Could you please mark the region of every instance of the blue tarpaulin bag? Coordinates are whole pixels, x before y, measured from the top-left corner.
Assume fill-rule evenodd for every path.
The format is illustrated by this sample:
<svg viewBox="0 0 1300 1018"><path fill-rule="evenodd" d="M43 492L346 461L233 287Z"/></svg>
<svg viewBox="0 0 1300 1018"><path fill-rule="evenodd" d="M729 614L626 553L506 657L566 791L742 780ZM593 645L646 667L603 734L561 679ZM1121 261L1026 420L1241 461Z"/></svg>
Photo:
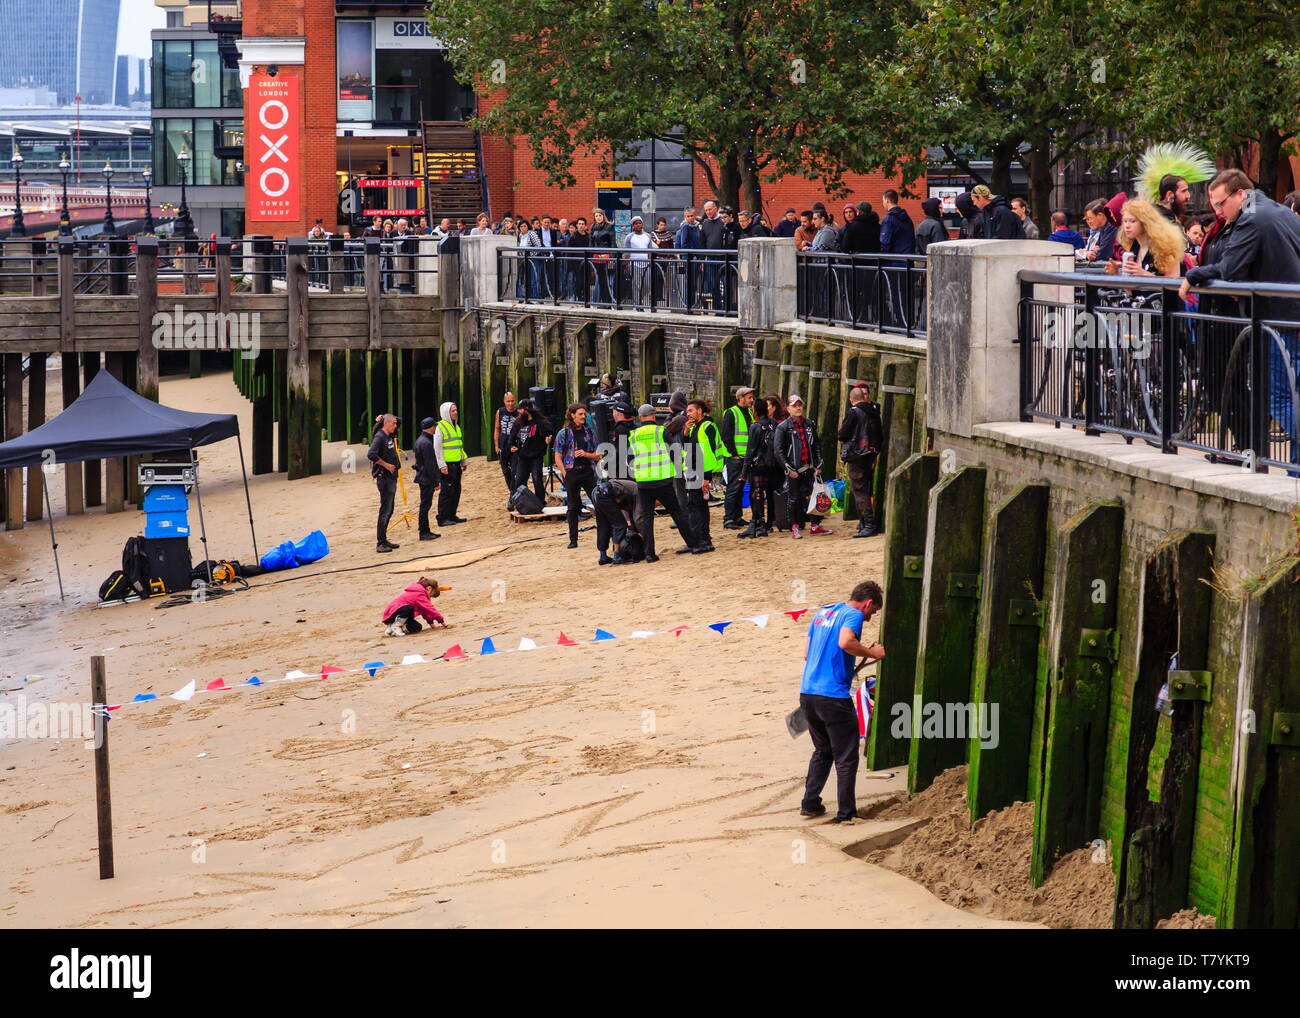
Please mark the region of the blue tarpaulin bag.
<svg viewBox="0 0 1300 1018"><path fill-rule="evenodd" d="M316 530L294 545L297 564L309 564L329 555L329 549L326 537L322 531Z"/></svg>
<svg viewBox="0 0 1300 1018"><path fill-rule="evenodd" d="M261 555L261 564L264 570L268 572L297 567L298 563L295 554L295 543L285 541Z"/></svg>

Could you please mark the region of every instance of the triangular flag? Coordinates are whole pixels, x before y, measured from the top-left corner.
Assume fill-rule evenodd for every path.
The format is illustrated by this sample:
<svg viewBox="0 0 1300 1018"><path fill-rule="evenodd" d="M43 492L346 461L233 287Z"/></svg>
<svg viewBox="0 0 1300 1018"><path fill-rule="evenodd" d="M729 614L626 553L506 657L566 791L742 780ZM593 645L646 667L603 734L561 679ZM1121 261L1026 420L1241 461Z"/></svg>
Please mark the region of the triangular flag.
<svg viewBox="0 0 1300 1018"><path fill-rule="evenodd" d="M617 638L615 635L607 631L599 628L595 630L594 642L613 640Z"/></svg>
<svg viewBox="0 0 1300 1018"><path fill-rule="evenodd" d="M327 678L330 674L344 673L346 670L340 667L327 665L322 667L321 672L321 678L323 679Z"/></svg>
<svg viewBox="0 0 1300 1018"><path fill-rule="evenodd" d="M381 661L366 662L362 667L369 673L372 679L379 668L385 667L385 663Z"/></svg>
<svg viewBox="0 0 1300 1018"><path fill-rule="evenodd" d="M747 617L746 620L751 621L759 628L765 628L768 622L769 616L766 614L751 617Z"/></svg>
<svg viewBox="0 0 1300 1018"><path fill-rule="evenodd" d="M792 621L797 622L802 614L806 613L810 609L803 609L788 611L782 613L792 618Z"/></svg>
<svg viewBox="0 0 1300 1018"><path fill-rule="evenodd" d="M196 689L196 682L192 680L181 688L170 695L170 698L180 701L188 701L194 697Z"/></svg>
<svg viewBox="0 0 1300 1018"><path fill-rule="evenodd" d="M655 635L654 631L637 630L629 634L629 638L642 638L642 639L651 637Z"/></svg>
<svg viewBox="0 0 1300 1018"><path fill-rule="evenodd" d="M468 659L468 655L463 650L460 644L456 644L446 650L443 655L444 660Z"/></svg>
<svg viewBox="0 0 1300 1018"><path fill-rule="evenodd" d="M708 628L712 629L721 634L725 629L725 628L734 623L728 621L726 622L714 623L709 625Z"/></svg>
<svg viewBox="0 0 1300 1018"><path fill-rule="evenodd" d="M536 644L531 638L525 637L521 639L518 649L520 651L525 651L538 648Z"/></svg>
<svg viewBox="0 0 1300 1018"><path fill-rule="evenodd" d="M226 685L223 678L218 678L206 685L205 690L220 691L228 691L231 687Z"/></svg>
<svg viewBox="0 0 1300 1018"><path fill-rule="evenodd" d="M131 702L141 702L153 700L157 698L155 694L149 693L144 693L140 694L136 694Z"/></svg>
<svg viewBox="0 0 1300 1018"><path fill-rule="evenodd" d="M405 655L400 663L402 665L408 665L422 663L428 663L427 659L422 655L417 653Z"/></svg>
<svg viewBox="0 0 1300 1018"><path fill-rule="evenodd" d="M561 631L556 646L578 646L579 644L575 641L569 638Z"/></svg>
<svg viewBox="0 0 1300 1018"><path fill-rule="evenodd" d="M307 678L312 677L300 670L295 669L285 674L283 681L293 681L302 678Z"/></svg>
<svg viewBox="0 0 1300 1018"><path fill-rule="evenodd" d="M497 653L498 652L491 637L484 639L479 652L480 656Z"/></svg>
<svg viewBox="0 0 1300 1018"><path fill-rule="evenodd" d="M681 625L670 630L675 636L679 637L681 632L693 628L688 625Z"/></svg>
<svg viewBox="0 0 1300 1018"><path fill-rule="evenodd" d="M114 711L119 709L123 705L118 705L106 706L107 711Z"/></svg>
<svg viewBox="0 0 1300 1018"><path fill-rule="evenodd" d="M253 675L241 685L258 687L263 684L262 680L257 676Z"/></svg>

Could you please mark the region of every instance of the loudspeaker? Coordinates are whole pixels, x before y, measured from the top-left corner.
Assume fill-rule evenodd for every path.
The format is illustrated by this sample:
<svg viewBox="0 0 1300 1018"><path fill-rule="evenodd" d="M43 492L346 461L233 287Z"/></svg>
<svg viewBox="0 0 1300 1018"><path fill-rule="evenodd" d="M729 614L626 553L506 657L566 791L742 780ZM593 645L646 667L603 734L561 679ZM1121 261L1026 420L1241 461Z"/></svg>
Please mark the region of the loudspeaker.
<svg viewBox="0 0 1300 1018"><path fill-rule="evenodd" d="M565 414L556 404L555 389L551 387L531 387L528 391L529 397L534 403L545 415L551 423L554 431L558 431L563 426Z"/></svg>
<svg viewBox="0 0 1300 1018"><path fill-rule="evenodd" d="M146 552L149 564L149 579L161 580L167 593L187 591L191 588L192 559L188 539L181 537L145 539Z"/></svg>
<svg viewBox="0 0 1300 1018"><path fill-rule="evenodd" d="M672 393L650 393L648 403L655 408L656 422L661 425L665 424L673 416L673 412L668 408L672 397Z"/></svg>

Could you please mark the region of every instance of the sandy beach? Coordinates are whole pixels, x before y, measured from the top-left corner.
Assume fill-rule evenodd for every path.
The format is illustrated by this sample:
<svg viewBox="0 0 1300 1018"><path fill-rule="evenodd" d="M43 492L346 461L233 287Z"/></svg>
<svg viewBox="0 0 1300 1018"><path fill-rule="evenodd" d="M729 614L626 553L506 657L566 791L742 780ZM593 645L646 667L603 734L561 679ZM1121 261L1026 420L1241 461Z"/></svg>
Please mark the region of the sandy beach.
<svg viewBox="0 0 1300 1018"><path fill-rule="evenodd" d="M67 602L59 604L45 522L0 537L0 686L33 700L88 699L90 655L105 654L111 703L152 691L159 701L123 706L110 725L116 877L98 880L92 754L76 740L27 739L0 743L0 918L5 927L981 927L1019 925L959 910L900 874L863 860L870 844L906 822L882 816L839 827L797 816L809 741L787 736L782 717L796 705L806 625L780 613L841 600L860 578L881 578L883 539L853 540L842 522L827 539L737 541L714 513L716 554L597 569L593 534L569 551L563 525L510 523L497 464L473 461L460 513L471 520L424 544L397 530L398 553L376 557L373 534L375 495L361 447L325 446L323 476L289 483L281 473L252 479L259 548L323 529L333 550L321 563L252 580L251 589L199 605L94 607L96 591L142 523L141 513L62 515L61 480L52 487ZM410 560L499 545L508 548L462 568L424 570L452 589L439 602L451 627L397 639L383 637L378 613L389 598L420 574L394 571ZM201 450L210 558L252 559L236 446L229 441ZM250 410L226 376L163 380L161 401L175 407L239 412L246 437ZM488 636L504 651L531 637L538 650L318 678L322 668L439 655L455 642L474 652ZM296 668L312 677L174 701L166 697L192 680L278 678ZM906 776L859 776L859 807L901 792ZM660 543L669 550L678 544L661 517ZM620 638L591 644L596 626ZM554 646L562 631L579 646ZM632 640L637 629L667 634ZM762 629L745 618L768 614Z"/></svg>

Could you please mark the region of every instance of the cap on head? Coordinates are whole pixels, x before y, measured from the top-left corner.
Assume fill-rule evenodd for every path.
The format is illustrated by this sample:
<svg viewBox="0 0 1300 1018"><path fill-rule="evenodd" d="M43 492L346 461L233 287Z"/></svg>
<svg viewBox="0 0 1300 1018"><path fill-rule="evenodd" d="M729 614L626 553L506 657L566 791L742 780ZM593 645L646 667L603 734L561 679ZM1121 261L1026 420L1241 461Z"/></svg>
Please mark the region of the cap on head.
<svg viewBox="0 0 1300 1018"><path fill-rule="evenodd" d="M641 417L654 416L655 412L655 408L650 404L646 403L641 405L638 411L638 415Z"/></svg>
<svg viewBox="0 0 1300 1018"><path fill-rule="evenodd" d="M420 425L421 430L426 430L435 426L437 422L434 418L427 417L421 420Z"/></svg>
<svg viewBox="0 0 1300 1018"><path fill-rule="evenodd" d="M982 184L974 187L971 193L973 197L987 198L991 199L993 194L988 186Z"/></svg>
<svg viewBox="0 0 1300 1018"><path fill-rule="evenodd" d="M756 391L751 387L742 386L736 390L736 397L739 399L745 395L754 393Z"/></svg>
<svg viewBox="0 0 1300 1018"><path fill-rule="evenodd" d="M793 393L786 399L787 406L791 406L795 404L802 406L804 405L802 397L798 393Z"/></svg>

